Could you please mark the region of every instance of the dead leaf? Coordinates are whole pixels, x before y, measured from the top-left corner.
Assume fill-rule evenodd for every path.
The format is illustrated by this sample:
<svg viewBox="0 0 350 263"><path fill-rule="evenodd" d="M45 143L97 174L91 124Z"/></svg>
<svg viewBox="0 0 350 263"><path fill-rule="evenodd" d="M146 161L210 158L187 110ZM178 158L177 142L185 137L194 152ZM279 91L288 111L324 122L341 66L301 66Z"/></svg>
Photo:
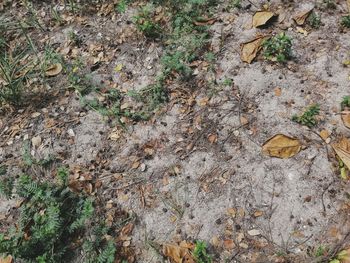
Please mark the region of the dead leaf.
<svg viewBox="0 0 350 263"><path fill-rule="evenodd" d="M264 41L264 36L261 36L245 43L241 44L241 60L250 64L255 58L260 50L261 50L263 41Z"/></svg>
<svg viewBox="0 0 350 263"><path fill-rule="evenodd" d="M193 23L197 26L202 26L211 25L217 20L214 18L208 19L207 17L207 19L203 19L200 21L196 21Z"/></svg>
<svg viewBox="0 0 350 263"><path fill-rule="evenodd" d="M12 263L13 261L13 257L10 255L8 255L8 256L4 258L2 256L0 259L0 263Z"/></svg>
<svg viewBox="0 0 350 263"><path fill-rule="evenodd" d="M346 107L345 108L343 112L341 112L341 118L343 122L344 126L347 126L345 127L350 128L350 108Z"/></svg>
<svg viewBox="0 0 350 263"><path fill-rule="evenodd" d="M253 27L257 27L265 25L271 18L275 16L276 15L272 12L268 11L259 11L254 14L252 22L253 26Z"/></svg>
<svg viewBox="0 0 350 263"><path fill-rule="evenodd" d="M347 0L348 10L349 14L350 12L350 0Z"/></svg>
<svg viewBox="0 0 350 263"><path fill-rule="evenodd" d="M240 119L241 126L242 124L243 126L249 124L249 122L247 118L243 116L241 116Z"/></svg>
<svg viewBox="0 0 350 263"><path fill-rule="evenodd" d="M58 75L62 70L62 65L59 63L57 63L53 65L48 68L45 73L46 76L50 77Z"/></svg>
<svg viewBox="0 0 350 263"><path fill-rule="evenodd" d="M168 244L164 245L163 246L163 252L164 256L169 258L173 263L185 263L183 262L191 263L195 263L195 261L188 247L184 247L176 245Z"/></svg>
<svg viewBox="0 0 350 263"><path fill-rule="evenodd" d="M338 143L336 143L332 144L332 146L338 156L343 162L347 167L349 170L350 168L350 141L346 138L343 137Z"/></svg>
<svg viewBox="0 0 350 263"><path fill-rule="evenodd" d="M307 36L309 34L307 30L306 30L301 27L298 27L297 25L296 30L297 32L304 35L305 36Z"/></svg>
<svg viewBox="0 0 350 263"><path fill-rule="evenodd" d="M276 87L274 90L275 96L280 97L282 93L282 91L280 87Z"/></svg>
<svg viewBox="0 0 350 263"><path fill-rule="evenodd" d="M228 240L224 240L223 244L225 249L227 250L231 250L235 248L236 245L235 244L233 240L231 239L226 239Z"/></svg>
<svg viewBox="0 0 350 263"><path fill-rule="evenodd" d="M321 138L325 141L327 140L327 139L330 135L331 134L327 131L329 130L322 130L320 133Z"/></svg>
<svg viewBox="0 0 350 263"><path fill-rule="evenodd" d="M215 134L210 134L208 137L209 142L212 144L213 144L217 142L217 135Z"/></svg>
<svg viewBox="0 0 350 263"><path fill-rule="evenodd" d="M296 24L300 26L304 24L307 18L310 14L313 9L313 8L310 9L305 11L305 10L297 14L293 17L293 19L296 23Z"/></svg>
<svg viewBox="0 0 350 263"><path fill-rule="evenodd" d="M293 156L300 152L302 146L299 140L294 138L292 138L282 134L277 134L271 138L266 142L264 144L262 148L264 154L274 157L283 158L283 159L292 157Z"/></svg>
<svg viewBox="0 0 350 263"><path fill-rule="evenodd" d="M255 216L253 217L259 217L263 215L263 211L255 211L253 215Z"/></svg>

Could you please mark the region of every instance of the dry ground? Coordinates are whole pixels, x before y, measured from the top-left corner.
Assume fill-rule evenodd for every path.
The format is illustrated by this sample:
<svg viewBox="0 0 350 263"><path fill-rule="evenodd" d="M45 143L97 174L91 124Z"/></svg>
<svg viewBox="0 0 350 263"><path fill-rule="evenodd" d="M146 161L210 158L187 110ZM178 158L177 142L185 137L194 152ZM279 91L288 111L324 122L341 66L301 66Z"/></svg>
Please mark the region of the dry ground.
<svg viewBox="0 0 350 263"><path fill-rule="evenodd" d="M175 243L184 240L205 240L216 262L316 262L315 253L320 246L328 247L332 253L347 245L349 229L348 183L342 180L334 167L335 157L331 147L319 135L322 130L329 130L331 142L342 136L349 136L349 130L341 123L339 105L343 97L349 94L349 68L343 66L343 61L350 58L350 31L339 26L339 20L347 11L346 1L336 1L336 9L322 9L317 1L287 1L273 0L268 2L270 8L285 18L263 29L251 28L252 15L261 8L263 1L242 1L243 9L224 10L221 3L216 9L215 21L210 27L211 49L215 54L215 61L211 66L200 64L194 77L198 84L177 82L170 83L171 98L149 121L127 122L124 128L93 110L83 106L76 92L65 88L67 84L60 75L51 79L51 96L23 109L4 112L0 120L0 162L8 166L12 175L20 174L22 169L22 150L25 141L40 136L40 143L31 146L31 154L39 159L49 155L56 156L59 164L69 166L71 171L82 170L92 177L92 194L136 216L130 244L123 244L133 248L137 262L165 262L153 244ZM122 90L137 90L153 82L158 71L163 48L160 42L146 39L131 21L139 6L131 4L125 13L105 12L100 7L100 12L81 14L79 20L68 14L62 26L49 26L49 32L32 31L32 37L40 42L48 43L69 58L82 57L88 61L86 68L96 85L109 87L115 84ZM251 65L240 60L240 44L255 37L259 32L266 34L277 33L284 30L292 37L294 58L285 64L274 63L264 60L261 54ZM261 148L264 142L279 132L300 139L305 147L300 153L289 159L272 158L263 154ZM306 4L315 5L322 19L321 28L315 29L305 26L308 36L298 32L291 17ZM321 106L320 123L311 129L291 121L291 116L313 103L317 103ZM1 211L3 220L11 225L11 211L15 201L2 200ZM34 4L42 21L49 21L49 1ZM73 30L83 39L82 47L72 47L69 43L69 33ZM93 61L102 51L103 55L99 68L91 72ZM56 164L47 170L34 170L37 175L51 176ZM4 12L23 12L23 6L13 4L13 8L7 8ZM199 79L213 84L199 86ZM223 85L224 79L231 79L233 84ZM124 65L120 71L114 70L118 64ZM69 54L65 54L65 46L70 48Z"/></svg>

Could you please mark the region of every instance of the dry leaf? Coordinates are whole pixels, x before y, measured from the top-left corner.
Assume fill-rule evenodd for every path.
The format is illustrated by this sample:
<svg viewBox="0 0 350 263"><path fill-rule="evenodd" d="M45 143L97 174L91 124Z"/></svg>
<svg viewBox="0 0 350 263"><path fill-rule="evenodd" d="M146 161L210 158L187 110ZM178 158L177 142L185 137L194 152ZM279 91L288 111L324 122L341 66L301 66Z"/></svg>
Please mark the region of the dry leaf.
<svg viewBox="0 0 350 263"><path fill-rule="evenodd" d="M350 0L347 0L348 10L349 14L350 12Z"/></svg>
<svg viewBox="0 0 350 263"><path fill-rule="evenodd" d="M235 244L233 240L231 239L226 239L228 240L224 240L223 245L224 243L224 248L227 250L231 250L235 248L236 245Z"/></svg>
<svg viewBox="0 0 350 263"><path fill-rule="evenodd" d="M277 134L264 143L263 148L262 146L263 153L273 157L284 158L289 158L297 154L301 149L301 144L299 140L294 138L292 138L282 134Z"/></svg>
<svg viewBox="0 0 350 263"><path fill-rule="evenodd" d="M255 58L262 47L262 44L264 40L264 37L262 36L259 37L245 43L241 44L241 60L244 62L251 63Z"/></svg>
<svg viewBox="0 0 350 263"><path fill-rule="evenodd" d="M343 162L347 167L349 170L350 168L350 142L347 138L343 138L337 143L332 144L332 146L338 156Z"/></svg>
<svg viewBox="0 0 350 263"><path fill-rule="evenodd" d="M275 16L276 15L272 12L268 11L259 11L254 14L252 22L253 26L253 27L257 27L265 25L271 18Z"/></svg>
<svg viewBox="0 0 350 263"><path fill-rule="evenodd" d="M216 18L213 18L209 19L202 19L202 21L195 21L194 24L198 26L202 26L211 25L216 21Z"/></svg>
<svg viewBox="0 0 350 263"><path fill-rule="evenodd" d="M59 74L62 70L62 65L60 63L56 63L58 64L55 64L51 66L46 70L45 75L51 77L51 76L55 76Z"/></svg>
<svg viewBox="0 0 350 263"><path fill-rule="evenodd" d="M4 258L2 257L0 257L0 263L12 263L13 261L13 257L10 255L8 255L8 256Z"/></svg>
<svg viewBox="0 0 350 263"><path fill-rule="evenodd" d="M296 24L300 26L304 24L307 18L310 14L313 9L313 8L306 11L303 11L294 16L293 19L296 23Z"/></svg>
<svg viewBox="0 0 350 263"><path fill-rule="evenodd" d="M282 93L282 91L280 87L276 87L274 90L275 96L280 97Z"/></svg>
<svg viewBox="0 0 350 263"><path fill-rule="evenodd" d="M167 245L163 245L163 254L170 259L172 263L185 263L183 262L191 263L195 263L194 259L188 248L189 247L177 246L179 245L165 244Z"/></svg>
<svg viewBox="0 0 350 263"><path fill-rule="evenodd" d="M322 130L320 133L321 138L325 141L326 141L330 134L329 133L327 130Z"/></svg>
<svg viewBox="0 0 350 263"><path fill-rule="evenodd" d="M212 144L217 142L217 135L215 134L210 134L208 137L209 142Z"/></svg>
<svg viewBox="0 0 350 263"><path fill-rule="evenodd" d="M297 26L296 29L297 32L304 35L305 36L307 36L309 34L307 30L306 32L306 30L302 28Z"/></svg>
<svg viewBox="0 0 350 263"><path fill-rule="evenodd" d="M346 107L342 113L341 111L341 118L343 122L344 125L348 128L350 128L350 113L349 108Z"/></svg>

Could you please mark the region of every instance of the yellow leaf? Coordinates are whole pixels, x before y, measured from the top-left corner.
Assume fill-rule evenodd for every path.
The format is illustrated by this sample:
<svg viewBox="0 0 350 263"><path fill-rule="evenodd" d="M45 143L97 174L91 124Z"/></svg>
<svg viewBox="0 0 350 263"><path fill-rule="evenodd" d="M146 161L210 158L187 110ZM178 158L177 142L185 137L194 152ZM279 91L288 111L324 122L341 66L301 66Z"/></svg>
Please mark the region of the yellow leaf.
<svg viewBox="0 0 350 263"><path fill-rule="evenodd" d="M252 21L253 27L257 27L265 25L271 18L275 16L276 15L272 12L268 11L259 11L255 13L253 17L253 23Z"/></svg>
<svg viewBox="0 0 350 263"><path fill-rule="evenodd" d="M304 24L307 18L310 14L313 9L314 8L310 9L309 9L305 11L303 11L294 16L293 19L296 23L296 24L300 26Z"/></svg>
<svg viewBox="0 0 350 263"><path fill-rule="evenodd" d="M266 142L264 144L262 148L264 154L274 157L283 158L289 158L297 154L301 149L301 144L299 140L294 138L292 138L282 134L277 134L271 138Z"/></svg>
<svg viewBox="0 0 350 263"><path fill-rule="evenodd" d="M114 72L120 72L122 70L123 66L122 64L118 64L118 66L117 64L114 70L116 71Z"/></svg>
<svg viewBox="0 0 350 263"><path fill-rule="evenodd" d="M52 65L46 70L45 75L51 77L51 76L55 76L59 74L62 70L62 65L59 63L55 63L57 64Z"/></svg>
<svg viewBox="0 0 350 263"><path fill-rule="evenodd" d="M262 46L263 40L264 42L264 37L262 36L259 37L245 43L241 44L241 60L244 62L251 63L255 58L260 50Z"/></svg>
<svg viewBox="0 0 350 263"><path fill-rule="evenodd" d="M347 0L348 10L349 14L350 12L350 0Z"/></svg>
<svg viewBox="0 0 350 263"><path fill-rule="evenodd" d="M350 168L350 141L346 138L343 137L338 143L331 144L334 150L338 156L343 162L347 167L349 170Z"/></svg>

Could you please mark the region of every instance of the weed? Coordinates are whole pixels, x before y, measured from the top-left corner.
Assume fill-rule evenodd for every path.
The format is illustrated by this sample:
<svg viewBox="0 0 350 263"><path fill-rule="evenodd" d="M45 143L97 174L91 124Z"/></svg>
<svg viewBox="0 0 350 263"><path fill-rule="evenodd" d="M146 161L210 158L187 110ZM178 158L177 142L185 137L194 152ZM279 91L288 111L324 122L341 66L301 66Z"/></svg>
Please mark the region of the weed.
<svg viewBox="0 0 350 263"><path fill-rule="evenodd" d="M292 120L302 125L304 125L310 128L317 125L317 119L314 117L319 114L320 109L320 105L319 107L318 103L307 108L305 112L301 115L294 115L292 116Z"/></svg>
<svg viewBox="0 0 350 263"><path fill-rule="evenodd" d="M231 6L235 7L233 8L238 8L238 9L242 8L241 0L231 0Z"/></svg>
<svg viewBox="0 0 350 263"><path fill-rule="evenodd" d="M83 39L78 35L79 34L75 31L72 30L68 32L68 36L71 43L76 46L80 47L83 42Z"/></svg>
<svg viewBox="0 0 350 263"><path fill-rule="evenodd" d="M86 196L73 193L66 184L68 176L68 172L64 170L59 170L61 183L55 184L43 183L33 179L29 176L25 175L20 176L15 185L16 192L24 201L21 206L19 218L15 228L11 229L5 233L0 234L0 253L13 256L16 261L37 262L70 262L74 256L74 248L79 247L78 239L88 242L91 239L88 234L87 223L93 219L94 213L94 201L90 198ZM97 246L91 246L89 251L84 251L87 258L86 262L93 262L110 263L114 262L115 247L113 242L107 241L101 236L96 236L95 240L99 239ZM107 234L108 228L102 232Z"/></svg>
<svg viewBox="0 0 350 263"><path fill-rule="evenodd" d="M308 18L308 22L310 26L316 29L318 29L321 25L321 19L319 15L318 15L314 12L312 12Z"/></svg>
<svg viewBox="0 0 350 263"><path fill-rule="evenodd" d="M280 33L280 34L273 37L269 39L264 41L263 46L264 51L263 53L265 58L274 61L281 62L285 62L288 60L292 58L292 39L284 33Z"/></svg>
<svg viewBox="0 0 350 263"><path fill-rule="evenodd" d="M64 24L64 20L57 9L58 8L52 7L50 7L50 11L52 19L59 25L63 25Z"/></svg>
<svg viewBox="0 0 350 263"><path fill-rule="evenodd" d="M341 110L343 110L347 107L350 107L350 96L344 96L341 103Z"/></svg>
<svg viewBox="0 0 350 263"><path fill-rule="evenodd" d="M129 2L129 0L122 0L120 1L119 1L116 7L116 10L120 13L125 13L126 10Z"/></svg>
<svg viewBox="0 0 350 263"><path fill-rule="evenodd" d="M210 255L208 255L207 250L207 246L205 242L201 241L197 241L195 245L194 252L193 250L193 255L197 263L211 263L212 261L212 259Z"/></svg>
<svg viewBox="0 0 350 263"><path fill-rule="evenodd" d="M154 16L155 9L153 5L154 4L148 4L143 7L142 7L137 16L134 17L134 21L138 29L142 32L143 32L146 37L152 38L156 38L160 36L161 29L160 25L155 22L153 18Z"/></svg>
<svg viewBox="0 0 350 263"><path fill-rule="evenodd" d="M346 15L348 16L344 16L341 20L341 25L345 27L350 28L350 15Z"/></svg>
<svg viewBox="0 0 350 263"><path fill-rule="evenodd" d="M70 84L69 88L72 88L82 96L86 95L91 92L94 88L92 84L90 76L84 73L83 68L84 68L84 64L82 60L78 59L74 60L72 64L68 66L68 70L67 68L68 74L68 80Z"/></svg>
<svg viewBox="0 0 350 263"><path fill-rule="evenodd" d="M223 85L226 86L232 86L233 84L233 80L228 78L226 78L225 80L224 78Z"/></svg>
<svg viewBox="0 0 350 263"><path fill-rule="evenodd" d="M321 257L326 255L328 250L327 247L321 245L318 247L317 248L315 252L315 257Z"/></svg>
<svg viewBox="0 0 350 263"><path fill-rule="evenodd" d="M0 196L3 196L7 198L11 197L13 186L14 181L12 177L8 176L6 176L7 172L7 166L0 166Z"/></svg>

